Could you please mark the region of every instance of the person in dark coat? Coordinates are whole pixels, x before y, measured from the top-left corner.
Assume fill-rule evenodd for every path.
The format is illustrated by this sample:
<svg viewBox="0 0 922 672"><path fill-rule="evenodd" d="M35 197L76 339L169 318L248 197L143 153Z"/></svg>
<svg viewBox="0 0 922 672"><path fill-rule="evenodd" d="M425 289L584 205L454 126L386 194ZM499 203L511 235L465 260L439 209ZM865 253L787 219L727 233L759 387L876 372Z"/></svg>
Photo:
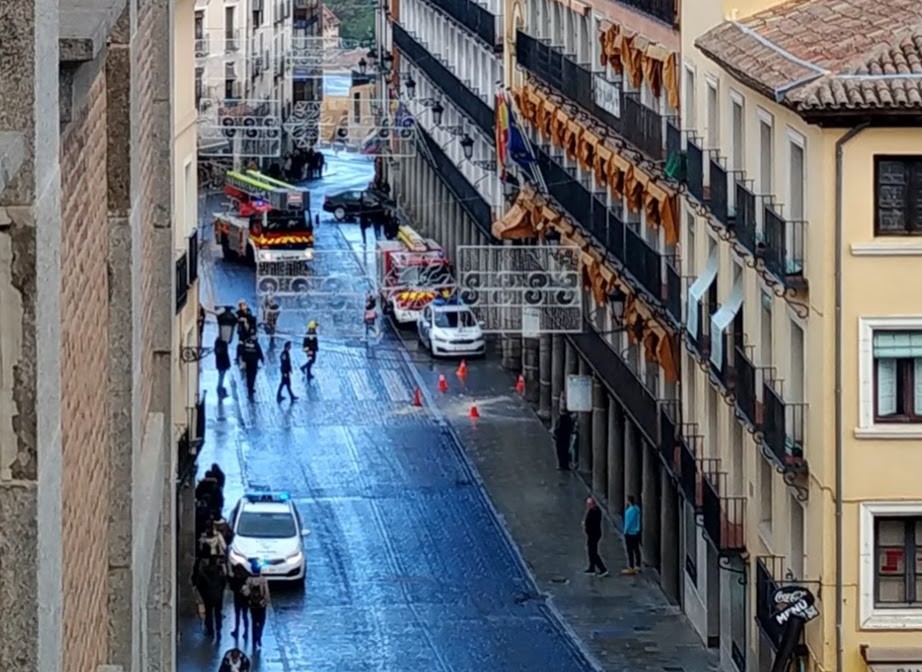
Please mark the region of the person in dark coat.
<svg viewBox="0 0 922 672"><path fill-rule="evenodd" d="M584 520L583 526L587 541L587 550L589 565L584 573L591 574L597 573L600 577L608 576L609 573L598 551L599 544L602 536L602 511L594 499L590 497L586 501L587 508Z"/></svg>
<svg viewBox="0 0 922 672"><path fill-rule="evenodd" d="M226 585L225 563L222 558L215 555L197 559L193 572L193 582L201 597L205 608L205 630L208 637L220 638L222 623L223 598Z"/></svg>
<svg viewBox="0 0 922 672"><path fill-rule="evenodd" d="M224 386L224 382L227 371L231 368L231 361L229 355L228 343L216 337L214 345L215 365L218 371L218 384L217 391L219 398L223 398L227 396L227 392Z"/></svg>
<svg viewBox="0 0 922 672"><path fill-rule="evenodd" d="M367 231L371 226L371 222L369 212L365 205L364 199L361 203L361 208L359 216L359 221L363 247L367 245Z"/></svg>
<svg viewBox="0 0 922 672"><path fill-rule="evenodd" d="M559 471L568 471L570 467L570 446L574 423L573 415L562 406L553 433Z"/></svg>
<svg viewBox="0 0 922 672"><path fill-rule="evenodd" d="M241 565L234 565L228 582L228 586L232 592L233 596L234 612L234 628L230 635L235 638L238 637L240 622L243 621L243 637L246 639L249 627L249 602L248 597L244 595L243 588L250 574L245 567Z"/></svg>
<svg viewBox="0 0 922 672"><path fill-rule="evenodd" d="M219 488L223 491L226 481L226 476L223 471L217 463L212 463L212 464L209 470L211 474L212 478L214 478Z"/></svg>
<svg viewBox="0 0 922 672"><path fill-rule="evenodd" d="M306 364L302 365L301 369L306 375L308 380L313 379L312 368L316 360L318 349L317 324L315 321L311 321L308 326L308 330L303 341L302 348L307 358Z"/></svg>
<svg viewBox="0 0 922 672"><path fill-rule="evenodd" d="M252 400L255 395L255 386L257 374L260 364L264 362L264 356L260 345L254 331L250 333L243 345L242 356L245 371L248 397Z"/></svg>
<svg viewBox="0 0 922 672"><path fill-rule="evenodd" d="M280 366L281 380L277 392L277 402L281 403L283 399L282 393L286 388L291 401L295 401L299 398L293 394L291 387L291 376L292 368L290 352L291 350L291 341L285 343L282 353L280 355Z"/></svg>
<svg viewBox="0 0 922 672"><path fill-rule="evenodd" d="M196 499L206 503L213 519L218 520L221 516L223 511L224 503L223 490L219 487L218 482L210 468L196 487Z"/></svg>
<svg viewBox="0 0 922 672"><path fill-rule="evenodd" d="M242 358L245 342L251 332L255 332L257 328L257 319L250 309L246 301L240 300L238 303L238 308L236 312L237 322L237 334L238 338L237 355L238 367L244 368L244 363Z"/></svg>
<svg viewBox="0 0 922 672"><path fill-rule="evenodd" d="M251 668L251 662L244 652L237 648L233 648L226 652L223 658L218 672L250 672Z"/></svg>

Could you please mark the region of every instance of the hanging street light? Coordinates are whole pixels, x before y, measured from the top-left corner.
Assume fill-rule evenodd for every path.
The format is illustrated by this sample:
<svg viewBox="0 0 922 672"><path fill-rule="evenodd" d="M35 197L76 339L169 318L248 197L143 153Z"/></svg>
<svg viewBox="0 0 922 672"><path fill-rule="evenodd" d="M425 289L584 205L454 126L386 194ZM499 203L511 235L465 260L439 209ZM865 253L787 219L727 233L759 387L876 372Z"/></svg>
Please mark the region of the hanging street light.
<svg viewBox="0 0 922 672"><path fill-rule="evenodd" d="M358 67L361 75L367 74L367 70L368 64L364 57L358 61Z"/></svg>
<svg viewBox="0 0 922 672"><path fill-rule="evenodd" d="M411 100L415 98L416 83L411 76L407 76L405 83L407 93L407 97Z"/></svg>
<svg viewBox="0 0 922 672"><path fill-rule="evenodd" d="M466 160L470 160L473 156L474 144L474 140L466 133L460 141L460 144L462 149L463 155Z"/></svg>
<svg viewBox="0 0 922 672"><path fill-rule="evenodd" d="M440 127L444 111L444 107L437 101L431 108L433 116L433 120L435 125Z"/></svg>

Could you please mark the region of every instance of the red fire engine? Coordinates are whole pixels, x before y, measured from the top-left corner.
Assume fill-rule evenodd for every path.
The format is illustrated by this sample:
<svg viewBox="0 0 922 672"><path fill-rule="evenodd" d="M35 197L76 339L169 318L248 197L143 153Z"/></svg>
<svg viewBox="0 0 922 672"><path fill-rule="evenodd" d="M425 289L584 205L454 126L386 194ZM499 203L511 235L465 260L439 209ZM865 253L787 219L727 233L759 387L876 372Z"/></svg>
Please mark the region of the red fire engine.
<svg viewBox="0 0 922 672"><path fill-rule="evenodd" d="M424 238L410 227L401 226L396 239L391 241L378 241L377 246L377 258L379 285L383 309L394 317L395 321L401 324L416 322L422 309L438 296L449 297L455 292L455 286L451 264L441 247L435 241Z"/></svg>

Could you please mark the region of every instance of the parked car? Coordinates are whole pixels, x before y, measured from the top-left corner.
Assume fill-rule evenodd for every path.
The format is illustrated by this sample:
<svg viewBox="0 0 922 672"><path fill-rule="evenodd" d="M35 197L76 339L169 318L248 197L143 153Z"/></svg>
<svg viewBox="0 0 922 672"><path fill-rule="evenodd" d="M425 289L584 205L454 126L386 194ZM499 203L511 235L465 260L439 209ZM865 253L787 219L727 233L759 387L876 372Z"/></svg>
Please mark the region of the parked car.
<svg viewBox="0 0 922 672"><path fill-rule="evenodd" d="M486 348L485 338L482 328L472 310L460 301L437 298L423 308L417 323L419 343L435 357L444 356L477 356L485 354Z"/></svg>
<svg viewBox="0 0 922 672"><path fill-rule="evenodd" d="M332 213L337 221L355 220L364 212L370 216L382 215L386 210L394 205L392 200L382 193L368 189L364 190L350 190L334 194L326 194L322 207L325 212Z"/></svg>

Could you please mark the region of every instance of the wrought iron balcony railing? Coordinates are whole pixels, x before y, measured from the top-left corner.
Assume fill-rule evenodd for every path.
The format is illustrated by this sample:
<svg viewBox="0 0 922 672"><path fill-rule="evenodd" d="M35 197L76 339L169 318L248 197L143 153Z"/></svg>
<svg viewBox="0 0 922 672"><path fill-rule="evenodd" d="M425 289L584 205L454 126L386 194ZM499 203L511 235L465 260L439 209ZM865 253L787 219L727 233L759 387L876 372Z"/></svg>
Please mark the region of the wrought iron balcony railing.
<svg viewBox="0 0 922 672"><path fill-rule="evenodd" d="M777 210L767 204L763 210L764 248L762 254L766 269L786 287L793 290L806 289L807 281L804 272L805 233L806 221L786 221Z"/></svg>
<svg viewBox="0 0 922 672"><path fill-rule="evenodd" d="M783 634L783 630L774 619L776 608L773 598L775 593L782 585L775 577L781 575L782 558L775 556L764 556L756 558L756 581L755 585L756 597L756 620L758 627L774 648L777 650L780 645Z"/></svg>
<svg viewBox="0 0 922 672"><path fill-rule="evenodd" d="M721 493L726 490L727 474L712 469L718 465L719 460L701 460L708 469L702 469L702 510L703 525L705 532L718 551L724 552L729 551L740 552L746 549L744 527L746 498L726 496Z"/></svg>
<svg viewBox="0 0 922 672"><path fill-rule="evenodd" d="M735 226L735 214L731 209L729 190L730 178L721 158L714 151L709 159L710 193L710 199L709 204L711 212L720 223L729 228Z"/></svg>
<svg viewBox="0 0 922 672"><path fill-rule="evenodd" d="M591 220L588 229L592 236L604 246L607 247L607 242L609 234L609 209L604 200L596 197L592 197L590 203Z"/></svg>
<svg viewBox="0 0 922 672"><path fill-rule="evenodd" d="M590 112L594 112L595 104L593 93L593 76L589 68L576 63L571 57L564 55L560 49L554 47L519 30L516 34L516 56L517 64L522 66L540 81L568 99Z"/></svg>
<svg viewBox="0 0 922 672"><path fill-rule="evenodd" d="M673 256L667 259L665 267L666 269L666 280L665 284L666 298L665 302L668 315L676 325L681 325L682 319L681 301L682 297L682 285L681 276L677 266L678 262L677 258Z"/></svg>
<svg viewBox="0 0 922 672"><path fill-rule="evenodd" d="M632 226L625 226L625 252L623 260L626 268L645 290L656 300L662 302L664 298L664 290L662 278L662 256L643 239L642 235L633 230Z"/></svg>
<svg viewBox="0 0 922 672"><path fill-rule="evenodd" d="M688 425L681 428L677 464L679 472L679 479L685 498L697 508L701 505L700 478L698 454L702 437L696 434L690 433L694 430L692 426Z"/></svg>
<svg viewBox="0 0 922 672"><path fill-rule="evenodd" d="M177 315L186 305L188 296L189 276L187 253L183 252L175 261L175 311Z"/></svg>
<svg viewBox="0 0 922 672"><path fill-rule="evenodd" d="M538 167L544 179L550 194L567 212L576 221L589 232L593 225L592 212L592 196L589 191L581 182L558 162L550 153L550 148L534 146Z"/></svg>
<svg viewBox="0 0 922 672"><path fill-rule="evenodd" d="M495 15L479 4L470 0L430 0L432 5L443 12L466 29L493 50L502 52L502 16Z"/></svg>
<svg viewBox="0 0 922 672"><path fill-rule="evenodd" d="M644 105L641 101L639 93L628 93L623 95L621 134L631 143L654 161L662 161L665 157L663 117L654 110Z"/></svg>
<svg viewBox="0 0 922 672"><path fill-rule="evenodd" d="M659 445L659 417L657 400L637 377L620 356L588 322L581 333L569 335L570 340L576 348L614 395L621 400L623 406L646 437L647 441L654 446Z"/></svg>
<svg viewBox="0 0 922 672"><path fill-rule="evenodd" d="M603 243L606 249L619 260L625 259L625 230L627 227L618 215L610 210L609 217L608 236Z"/></svg>
<svg viewBox="0 0 922 672"><path fill-rule="evenodd" d="M459 110L475 124L492 143L495 134L494 110L456 76L449 68L444 65L424 46L408 33L403 27L396 23L392 23L392 35L394 45L427 76L430 81L447 97L452 100Z"/></svg>
<svg viewBox="0 0 922 672"><path fill-rule="evenodd" d="M670 117L666 119L666 158L672 157L683 150L682 134L679 121L676 117Z"/></svg>
<svg viewBox="0 0 922 672"><path fill-rule="evenodd" d="M736 199L736 214L735 229L737 241L751 254L757 256L761 254L757 218L757 198L744 180L738 180L735 185Z"/></svg>
<svg viewBox="0 0 922 672"><path fill-rule="evenodd" d="M486 235L488 240L492 238L492 211L489 204L477 189L467 178L460 169L428 132L417 124L417 142L425 143L426 151L422 154L427 160L431 157L433 170L452 192L480 230Z"/></svg>
<svg viewBox="0 0 922 672"><path fill-rule="evenodd" d="M206 35L201 37L197 37L194 42L194 56L197 58L202 58L210 55L210 40Z"/></svg>
<svg viewBox="0 0 922 672"><path fill-rule="evenodd" d="M668 401L661 403L660 412L659 444L661 458L665 466L677 479L681 472L680 460L677 452L680 448L680 444L677 419L679 414L678 402Z"/></svg>
<svg viewBox="0 0 922 672"><path fill-rule="evenodd" d="M191 286L198 278L199 237L197 228L190 235L187 240L187 256L188 260L187 279L187 285Z"/></svg>
<svg viewBox="0 0 922 672"><path fill-rule="evenodd" d="M708 326L706 322L709 318L703 301L693 302L689 301L687 305L688 312L695 311L697 314L697 325L694 332L686 331L689 344L693 347L700 360L709 356L710 351L710 344ZM686 330L689 324L686 322Z"/></svg>
<svg viewBox="0 0 922 672"><path fill-rule="evenodd" d="M784 469L798 471L806 467L804 446L807 409L808 405L804 403L786 403L781 392L782 384L777 380L766 380L763 384L763 398L764 416L763 431L765 444L778 465Z"/></svg>
<svg viewBox="0 0 922 672"><path fill-rule="evenodd" d="M762 420L761 406L758 397L759 387L758 382L760 370L756 368L745 346L736 345L734 354L735 370L735 391L737 410L737 414L752 427L757 428L761 426Z"/></svg>
<svg viewBox="0 0 922 672"><path fill-rule="evenodd" d="M692 137L688 137L686 145L687 169L686 178L686 182L689 194L701 203L707 203L707 195L705 191L705 174L704 170L705 162L705 154L701 141Z"/></svg>
<svg viewBox="0 0 922 672"><path fill-rule="evenodd" d="M624 4L634 8L672 27L678 27L679 21L678 0L619 0Z"/></svg>

